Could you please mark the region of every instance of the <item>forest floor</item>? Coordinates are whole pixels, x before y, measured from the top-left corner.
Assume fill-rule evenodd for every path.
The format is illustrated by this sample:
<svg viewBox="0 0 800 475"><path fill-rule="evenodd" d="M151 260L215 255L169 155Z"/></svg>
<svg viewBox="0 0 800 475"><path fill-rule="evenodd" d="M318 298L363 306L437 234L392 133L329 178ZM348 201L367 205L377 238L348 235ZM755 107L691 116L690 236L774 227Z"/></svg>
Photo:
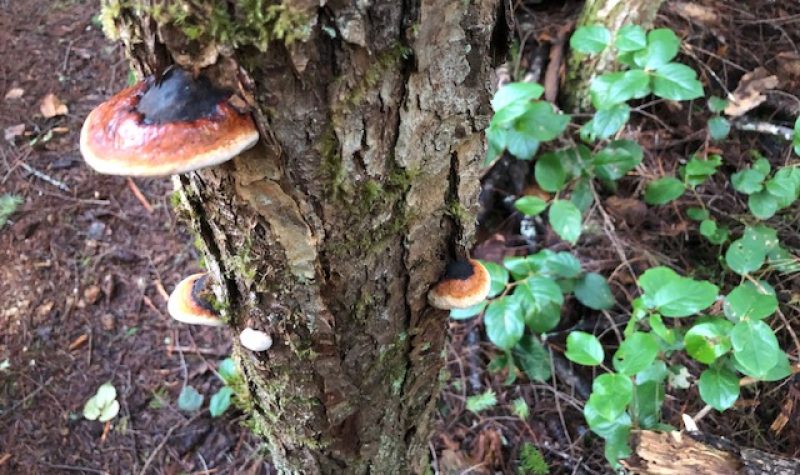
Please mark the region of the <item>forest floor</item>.
<svg viewBox="0 0 800 475"><path fill-rule="evenodd" d="M0 230L0 475L82 473L91 474L270 473L266 453L241 424L242 418L234 409L214 419L207 410L209 396L222 385L215 371L231 349L227 330L179 325L166 315L166 294L182 278L198 270L198 256L170 206L170 179L129 179L98 175L84 166L77 147L80 127L88 111L126 84L130 71L120 48L108 42L93 19L99 7L94 0L0 0L0 167L0 195L11 192L25 200ZM554 473L610 473L599 442L588 434L580 409L592 374L556 368L555 374L573 376L571 383L533 384L524 378L505 386L505 376L485 370L495 352L477 327L454 323L448 360L452 378L441 400L438 433L432 441L441 473L515 473L511 461L518 460L523 441L531 441L542 450ZM685 61L700 71L704 83L719 96L735 88L742 75L760 66L781 75L780 92L769 94L760 115L778 119L797 116L800 90L800 12L766 0L747 11L723 2L708 1L688 13L671 2L659 18L695 47ZM766 449L797 457L800 439L800 376L777 384L752 386L736 409L702 418L702 429L728 437L741 446ZM641 192L633 180L621 185L618 200L603 199L632 263L667 259L676 269L702 265L715 251L703 243L671 206L653 212L629 197ZM703 140L684 112L662 103L642 107L630 125L648 153L644 174L662 175ZM577 10L577 4L519 2L518 30L540 40L552 39ZM728 167L741 168L741 158L754 148L776 159L786 152L786 144L771 136L735 131L720 149ZM115 386L121 408L118 417L108 424L83 419L83 404L107 381ZM577 252L590 269L612 276L620 264L608 239L582 240ZM516 240L519 223L500 210L502 225L487 224L480 234L485 252L512 252L491 244ZM681 413L697 414L704 407L695 391L670 394L665 405L665 420L679 428ZM482 393L488 387L495 391L499 405L479 416L464 409L465 396ZM176 398L187 383L206 396L202 411L180 412ZM743 205L725 183L711 184L704 192L718 195L718 207L733 214ZM569 307L556 336L585 319L587 331L605 326L601 315L584 316ZM522 421L512 413L511 403L520 397L528 403L531 415ZM790 423L777 430L770 426L788 406ZM611 280L618 294L631 284L618 275ZM799 288L797 275L783 281L781 291ZM800 333L800 312L792 313L787 322ZM797 231L797 221L788 221L784 229ZM780 334L785 348L792 348L785 332Z"/></svg>
<svg viewBox="0 0 800 475"><path fill-rule="evenodd" d="M166 315L166 294L181 278L199 270L197 256L170 205L170 179L136 179L98 175L85 166L78 150L78 137L83 118L98 103L125 86L130 70L119 46L107 41L93 17L100 9L97 1L0 1L0 128L6 135L0 144L0 194L12 193L25 199L0 233L0 474L110 473L119 474L235 473L240 474L269 473L262 451L233 410L213 419L207 409L209 396L222 385L213 370L230 353L229 335L225 329L180 325ZM83 405L105 381L116 387L121 412L111 424L83 419ZM194 413L179 412L176 401L184 384L190 384L205 396L204 410ZM144 198L137 199L132 182Z"/></svg>

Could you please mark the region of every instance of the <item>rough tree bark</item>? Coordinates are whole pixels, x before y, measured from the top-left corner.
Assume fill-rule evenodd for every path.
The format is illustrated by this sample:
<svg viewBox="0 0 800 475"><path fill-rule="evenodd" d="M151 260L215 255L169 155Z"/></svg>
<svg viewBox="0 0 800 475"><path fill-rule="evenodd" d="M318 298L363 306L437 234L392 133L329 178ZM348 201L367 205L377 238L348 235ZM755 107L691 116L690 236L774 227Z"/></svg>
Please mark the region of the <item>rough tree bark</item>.
<svg viewBox="0 0 800 475"><path fill-rule="evenodd" d="M223 166L175 177L191 226L201 239L206 265L220 283L217 293L235 335L247 324L270 330L276 344L266 353L255 355L235 345L234 352L242 366L254 431L267 441L275 465L283 472L322 473L420 473L427 467L427 447L442 361L447 314L426 307L426 292L450 259L463 255L473 237L480 166L486 150L482 133L489 120L493 37L502 36L500 0L352 0L284 0L281 5L259 0L104 1L104 28L122 40L135 68L147 75L173 63L202 72L218 83L239 90L252 107L263 137L260 145Z"/></svg>

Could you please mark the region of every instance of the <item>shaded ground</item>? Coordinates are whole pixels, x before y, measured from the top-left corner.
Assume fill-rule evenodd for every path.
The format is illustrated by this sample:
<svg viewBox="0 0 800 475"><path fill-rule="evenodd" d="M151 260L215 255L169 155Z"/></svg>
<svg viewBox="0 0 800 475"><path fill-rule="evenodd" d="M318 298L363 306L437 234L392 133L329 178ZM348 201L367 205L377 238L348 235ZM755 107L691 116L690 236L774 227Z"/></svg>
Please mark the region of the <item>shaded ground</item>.
<svg viewBox="0 0 800 475"><path fill-rule="evenodd" d="M226 330L181 326L166 316L165 294L184 276L199 268L189 237L176 223L169 201L171 185L168 179L135 181L153 211L136 198L125 178L99 176L84 166L78 150L78 135L82 119L93 106L123 86L128 76L128 65L117 47L108 43L92 20L99 7L95 1L0 1L0 131L24 123L25 134L0 143L0 194L15 193L25 200L0 233L0 362L4 362L0 375L0 474L111 473L266 473L259 449L232 410L214 420L206 409L208 398L221 384L212 371L229 352ZM122 410L110 425L82 419L82 407L106 380L115 384ZM175 402L185 379L207 397L202 413L180 413ZM40 99L52 92L69 107L68 115L46 119L39 110ZM1 99L15 87L23 90L22 97Z"/></svg>

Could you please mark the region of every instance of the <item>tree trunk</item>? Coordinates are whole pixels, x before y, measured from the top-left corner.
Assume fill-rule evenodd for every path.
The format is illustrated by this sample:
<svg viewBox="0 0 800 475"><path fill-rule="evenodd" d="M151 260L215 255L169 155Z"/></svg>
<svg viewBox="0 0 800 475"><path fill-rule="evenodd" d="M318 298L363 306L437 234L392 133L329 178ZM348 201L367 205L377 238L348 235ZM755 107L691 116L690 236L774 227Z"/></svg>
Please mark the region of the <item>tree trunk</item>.
<svg viewBox="0 0 800 475"><path fill-rule="evenodd" d="M602 24L614 33L627 24L637 24L647 29L651 28L663 0L587 0L575 28L587 25ZM602 73L611 71L615 66L614 56L608 48L602 53L590 56L578 53L570 55L567 66L565 90L568 108L575 111L585 111L590 109L591 105L588 88L592 78Z"/></svg>
<svg viewBox="0 0 800 475"><path fill-rule="evenodd" d="M241 397L251 412L253 430L268 443L274 463L282 473L419 473L426 469L433 406L437 398L448 315L426 306L426 293L450 259L464 255L473 235L481 164L486 150L482 132L488 122L493 37L500 0L376 0L372 2L289 0L275 6L256 0L137 1L104 0L103 20L106 31L121 38L133 62L144 74L159 71L172 62L205 73L217 83L238 89L250 103L262 134L261 144L225 165L175 177L192 229L199 235L207 268L220 282L217 293L234 335L248 325L269 330L275 343L266 353L254 354L234 344L246 384Z"/></svg>

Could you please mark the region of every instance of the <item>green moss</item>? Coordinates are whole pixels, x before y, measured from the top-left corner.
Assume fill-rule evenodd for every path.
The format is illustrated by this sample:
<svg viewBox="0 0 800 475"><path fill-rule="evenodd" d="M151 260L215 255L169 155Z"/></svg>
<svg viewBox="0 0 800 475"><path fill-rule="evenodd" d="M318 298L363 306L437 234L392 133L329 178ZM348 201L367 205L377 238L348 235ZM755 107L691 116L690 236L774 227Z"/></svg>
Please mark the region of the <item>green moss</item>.
<svg viewBox="0 0 800 475"><path fill-rule="evenodd" d="M115 41L119 39L119 33L117 29L116 22L120 16L123 9L129 7L128 2L117 0L104 0L101 5L99 17L99 22L103 32L108 39L112 41Z"/></svg>
<svg viewBox="0 0 800 475"><path fill-rule="evenodd" d="M254 281L257 273L257 266L253 257L252 250L252 243L249 237L238 247L237 253L231 257L227 259L226 266L235 276L241 276L250 282Z"/></svg>

